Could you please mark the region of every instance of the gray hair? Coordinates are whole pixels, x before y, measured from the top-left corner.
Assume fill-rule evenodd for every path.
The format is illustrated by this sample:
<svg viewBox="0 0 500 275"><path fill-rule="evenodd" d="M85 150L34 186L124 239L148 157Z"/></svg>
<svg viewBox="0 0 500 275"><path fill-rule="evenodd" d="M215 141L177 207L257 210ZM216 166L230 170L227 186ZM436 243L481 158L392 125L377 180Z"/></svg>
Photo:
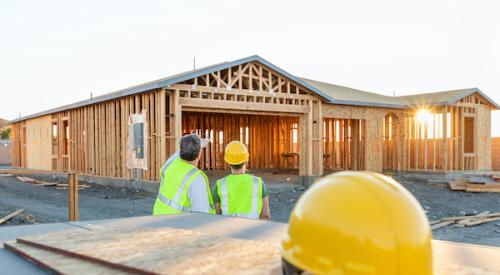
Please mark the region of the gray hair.
<svg viewBox="0 0 500 275"><path fill-rule="evenodd" d="M180 141L180 158L186 161L191 161L195 160L198 156L201 150L201 141L198 135L192 134L188 134L190 135L183 136Z"/></svg>

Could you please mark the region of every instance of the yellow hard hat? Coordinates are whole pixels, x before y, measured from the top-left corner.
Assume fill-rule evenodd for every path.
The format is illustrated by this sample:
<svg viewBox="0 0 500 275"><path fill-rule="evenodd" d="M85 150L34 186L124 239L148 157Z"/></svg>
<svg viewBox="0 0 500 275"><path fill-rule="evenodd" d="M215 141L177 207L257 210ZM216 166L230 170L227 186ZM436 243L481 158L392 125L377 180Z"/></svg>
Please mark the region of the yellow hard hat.
<svg viewBox="0 0 500 275"><path fill-rule="evenodd" d="M432 274L431 230L424 211L413 195L393 179L377 173L363 172L341 172L326 176L311 186L297 202L290 217L288 229L281 246L283 261L283 271L287 272L306 271L315 274L417 274L421 275Z"/></svg>
<svg viewBox="0 0 500 275"><path fill-rule="evenodd" d="M224 158L226 162L227 163L231 165L237 165L245 163L249 160L249 153L247 147L242 142L238 141L232 141L226 146L225 151L225 153Z"/></svg>

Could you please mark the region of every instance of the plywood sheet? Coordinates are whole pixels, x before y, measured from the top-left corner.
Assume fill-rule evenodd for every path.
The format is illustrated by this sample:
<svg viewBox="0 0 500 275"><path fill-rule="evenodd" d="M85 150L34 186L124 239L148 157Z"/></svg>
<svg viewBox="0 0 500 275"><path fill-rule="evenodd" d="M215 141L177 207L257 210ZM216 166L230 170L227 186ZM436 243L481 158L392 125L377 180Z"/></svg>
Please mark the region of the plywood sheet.
<svg viewBox="0 0 500 275"><path fill-rule="evenodd" d="M51 163L52 159L51 146L51 115L44 116L26 121L26 129L27 139L26 143L27 149L27 168L35 169L48 170L52 169Z"/></svg>
<svg viewBox="0 0 500 275"><path fill-rule="evenodd" d="M477 140L476 144L477 148L478 164L478 170L491 170L492 164L492 159L491 126L491 109L483 107L477 107L477 117L476 121L477 125Z"/></svg>
<svg viewBox="0 0 500 275"><path fill-rule="evenodd" d="M128 274L132 274L134 273L119 270L100 264L87 261L42 249L19 243L4 243L5 247L9 250L26 259L33 262L41 267L56 273L65 274L82 274L82 273L98 275L113 274L111 275Z"/></svg>
<svg viewBox="0 0 500 275"><path fill-rule="evenodd" d="M279 251L274 245L252 240L244 240L204 234L199 232L169 228L153 229L138 228L122 230L103 230L88 232L55 233L18 239L18 242L74 256L96 261L118 268L122 265L132 271L143 271L162 274L255 274L277 274L281 272Z"/></svg>

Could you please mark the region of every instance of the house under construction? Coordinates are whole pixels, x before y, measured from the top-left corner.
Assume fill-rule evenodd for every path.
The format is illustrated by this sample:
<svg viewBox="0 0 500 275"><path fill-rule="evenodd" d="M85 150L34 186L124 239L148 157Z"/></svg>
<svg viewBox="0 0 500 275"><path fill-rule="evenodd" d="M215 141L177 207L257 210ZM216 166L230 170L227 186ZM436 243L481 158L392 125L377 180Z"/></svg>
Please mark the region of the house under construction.
<svg viewBox="0 0 500 275"><path fill-rule="evenodd" d="M491 170L491 111L500 107L477 88L397 97L392 97L297 77L258 56L252 56L231 62L227 62L183 73L11 121L13 132L12 149L13 166L35 169L64 171L70 170L89 175L155 181L159 179L158 171L169 155L177 149L179 140L184 133L196 133L211 140L210 144L202 153L200 168L206 170L226 169L222 154L226 144L233 139L246 143L250 152L249 169L294 170L305 178L339 170L403 171L430 171L443 172L473 170Z"/></svg>

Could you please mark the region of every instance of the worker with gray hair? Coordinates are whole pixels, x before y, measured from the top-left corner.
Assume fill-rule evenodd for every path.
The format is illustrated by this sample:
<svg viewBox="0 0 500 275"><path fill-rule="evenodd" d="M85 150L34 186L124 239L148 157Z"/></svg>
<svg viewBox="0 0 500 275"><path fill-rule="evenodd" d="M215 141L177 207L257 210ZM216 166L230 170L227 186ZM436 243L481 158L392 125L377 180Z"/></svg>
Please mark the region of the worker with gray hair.
<svg viewBox="0 0 500 275"><path fill-rule="evenodd" d="M172 214L176 214L186 212L198 212L215 214L214 205L210 190L208 178L205 173L197 168L201 155L201 149L208 145L208 140L202 139L197 135L193 134L189 134L181 138L180 143L180 150L178 151L169 158L160 170L160 186L158 195L153 208L153 215Z"/></svg>

